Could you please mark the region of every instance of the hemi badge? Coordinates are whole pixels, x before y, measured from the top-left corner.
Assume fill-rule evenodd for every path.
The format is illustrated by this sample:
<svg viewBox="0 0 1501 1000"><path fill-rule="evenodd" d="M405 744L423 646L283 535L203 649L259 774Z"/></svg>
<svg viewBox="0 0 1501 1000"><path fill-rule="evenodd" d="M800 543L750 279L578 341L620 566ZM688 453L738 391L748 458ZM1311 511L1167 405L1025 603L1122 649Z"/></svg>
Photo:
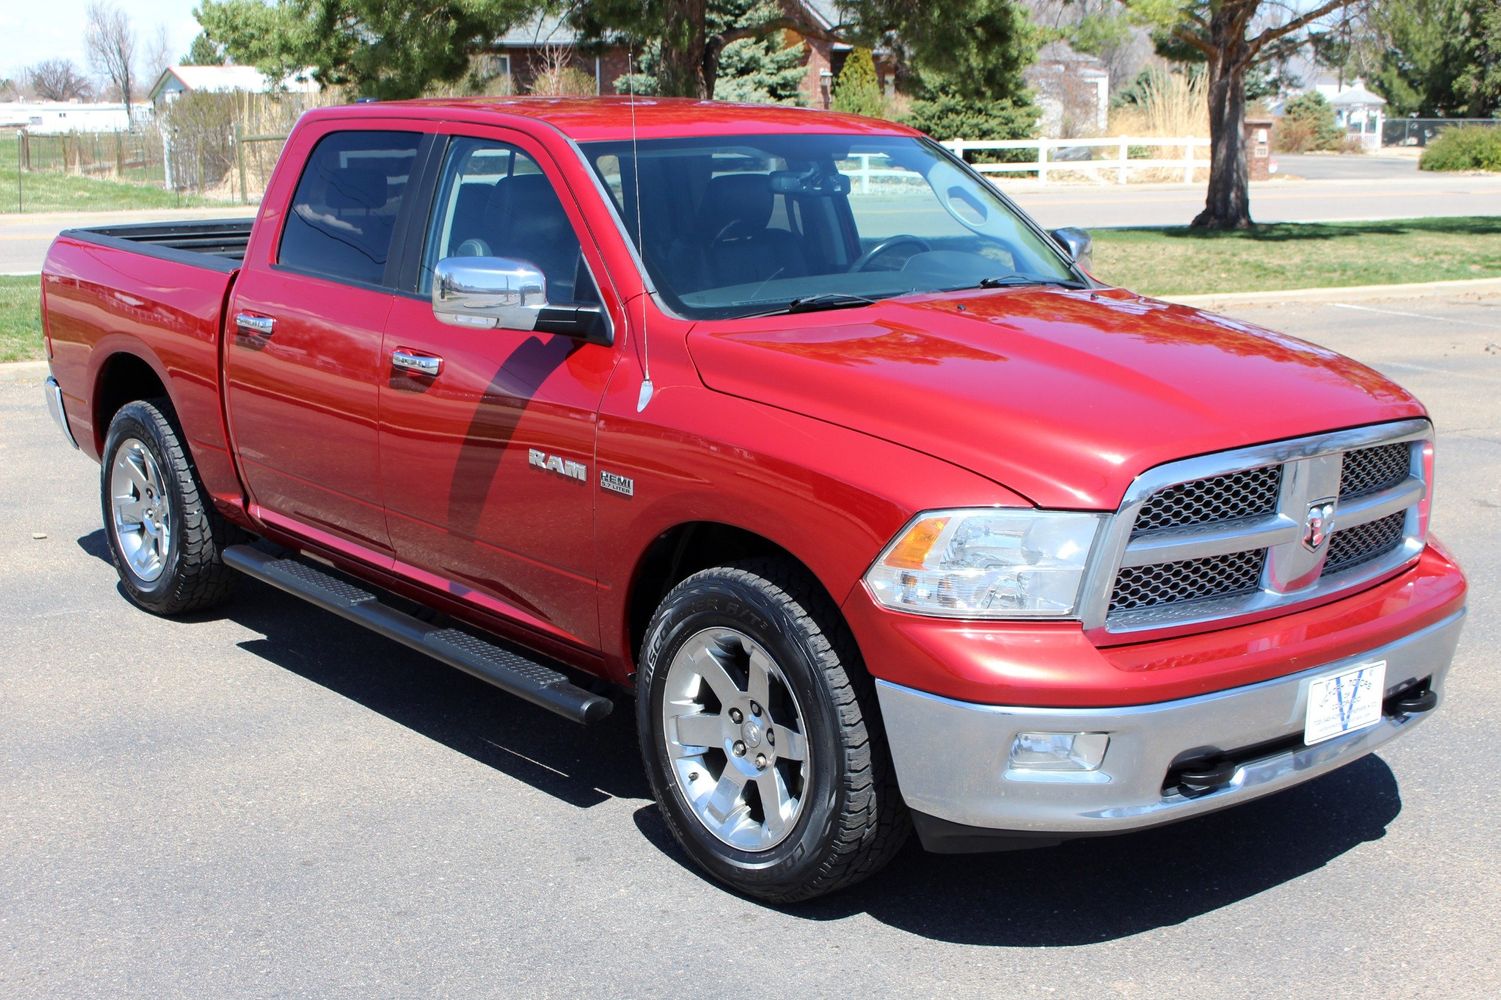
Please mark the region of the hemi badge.
<svg viewBox="0 0 1501 1000"><path fill-rule="evenodd" d="M634 496L634 479L603 470L602 469L600 475L600 485L603 489L615 492L628 497Z"/></svg>

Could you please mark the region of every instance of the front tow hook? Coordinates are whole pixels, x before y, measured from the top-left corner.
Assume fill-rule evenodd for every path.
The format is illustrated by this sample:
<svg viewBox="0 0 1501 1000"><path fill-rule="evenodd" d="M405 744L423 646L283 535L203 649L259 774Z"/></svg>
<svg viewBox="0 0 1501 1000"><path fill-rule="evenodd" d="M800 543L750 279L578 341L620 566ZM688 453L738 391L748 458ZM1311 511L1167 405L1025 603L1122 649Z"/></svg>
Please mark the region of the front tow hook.
<svg viewBox="0 0 1501 1000"><path fill-rule="evenodd" d="M1429 688L1419 691L1401 695L1393 699L1390 703L1390 714L1396 714L1407 715L1425 713L1431 711L1437 706L1438 698L1437 693Z"/></svg>
<svg viewBox="0 0 1501 1000"><path fill-rule="evenodd" d="M1238 767L1233 761L1226 759L1193 762L1184 766L1176 772L1178 783L1185 792L1193 794L1203 794L1219 788L1229 783L1233 779Z"/></svg>

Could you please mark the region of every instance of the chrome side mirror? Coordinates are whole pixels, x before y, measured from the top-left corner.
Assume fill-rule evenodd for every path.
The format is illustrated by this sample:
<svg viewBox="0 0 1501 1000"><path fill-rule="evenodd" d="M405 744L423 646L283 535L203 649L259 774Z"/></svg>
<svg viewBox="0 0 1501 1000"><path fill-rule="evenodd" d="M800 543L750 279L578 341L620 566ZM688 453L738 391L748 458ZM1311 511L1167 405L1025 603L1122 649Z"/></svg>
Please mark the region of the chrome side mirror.
<svg viewBox="0 0 1501 1000"><path fill-rule="evenodd" d="M1053 230L1050 235L1071 261L1087 272L1092 272L1093 267L1092 256L1092 238L1088 232L1080 228L1066 227Z"/></svg>
<svg viewBox="0 0 1501 1000"><path fill-rule="evenodd" d="M432 307L437 320L451 325L481 329L500 328L528 331L535 330L543 308L547 306L546 279L542 272L529 262L497 257L449 257L439 261L435 267L432 285Z"/></svg>

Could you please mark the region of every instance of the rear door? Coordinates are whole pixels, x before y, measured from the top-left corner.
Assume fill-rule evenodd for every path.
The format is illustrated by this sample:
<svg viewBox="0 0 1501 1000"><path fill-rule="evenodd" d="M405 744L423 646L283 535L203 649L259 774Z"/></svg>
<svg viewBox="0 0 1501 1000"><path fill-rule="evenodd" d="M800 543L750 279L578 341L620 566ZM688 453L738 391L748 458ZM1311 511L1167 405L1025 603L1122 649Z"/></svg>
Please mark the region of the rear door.
<svg viewBox="0 0 1501 1000"><path fill-rule="evenodd" d="M456 328L435 319L430 297L432 267L444 256L505 257L533 263L547 277L548 301L555 305L601 303L593 276L605 273L578 210L547 155L518 132L475 127L472 134L451 136L440 157L430 221L412 243L423 246L410 295L397 299L387 322L384 349L386 388L382 395L381 467L390 533L397 560L430 575L468 600L558 641L593 649L599 639L593 535L598 475L594 461L597 411L619 349L532 330ZM441 364L431 376L391 366L398 351Z"/></svg>
<svg viewBox="0 0 1501 1000"><path fill-rule="evenodd" d="M349 543L384 557L391 554L379 481L378 394L387 366L382 353L383 330L394 299L391 282L398 266L391 248L403 246L409 187L432 141L430 136L399 124L351 129L332 121L298 132L301 149L288 149L286 157L306 157L293 193L267 191L288 210L264 213L258 226L276 228L275 239L258 241L236 286L229 312L225 369L228 414L247 488L262 517L326 542Z"/></svg>

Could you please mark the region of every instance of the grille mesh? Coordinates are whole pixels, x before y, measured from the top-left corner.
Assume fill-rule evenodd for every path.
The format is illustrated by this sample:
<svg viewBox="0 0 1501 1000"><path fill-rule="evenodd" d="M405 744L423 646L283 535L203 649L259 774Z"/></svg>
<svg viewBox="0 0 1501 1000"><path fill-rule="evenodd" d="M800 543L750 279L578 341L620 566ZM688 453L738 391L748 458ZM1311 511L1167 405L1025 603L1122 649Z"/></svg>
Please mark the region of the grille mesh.
<svg viewBox="0 0 1501 1000"><path fill-rule="evenodd" d="M1116 612L1218 597L1253 591L1258 588L1265 557L1265 549L1160 564L1122 568L1117 577L1110 604L1110 611Z"/></svg>
<svg viewBox="0 0 1501 1000"><path fill-rule="evenodd" d="M1385 517L1350 528L1336 531L1330 538L1329 549L1323 573L1327 574L1347 569L1389 554L1401 543L1404 537L1406 511L1399 511Z"/></svg>
<svg viewBox="0 0 1501 1000"><path fill-rule="evenodd" d="M1133 537L1176 526L1210 524L1244 517L1274 513L1276 509L1280 488L1282 471L1280 466L1270 466L1191 481L1164 489L1150 497L1140 510L1132 533Z"/></svg>
<svg viewBox="0 0 1501 1000"><path fill-rule="evenodd" d="M1341 470L1340 497L1346 499L1362 496L1398 485L1409 475L1411 457L1409 444L1404 442L1361 449L1347 453L1344 457Z"/></svg>

